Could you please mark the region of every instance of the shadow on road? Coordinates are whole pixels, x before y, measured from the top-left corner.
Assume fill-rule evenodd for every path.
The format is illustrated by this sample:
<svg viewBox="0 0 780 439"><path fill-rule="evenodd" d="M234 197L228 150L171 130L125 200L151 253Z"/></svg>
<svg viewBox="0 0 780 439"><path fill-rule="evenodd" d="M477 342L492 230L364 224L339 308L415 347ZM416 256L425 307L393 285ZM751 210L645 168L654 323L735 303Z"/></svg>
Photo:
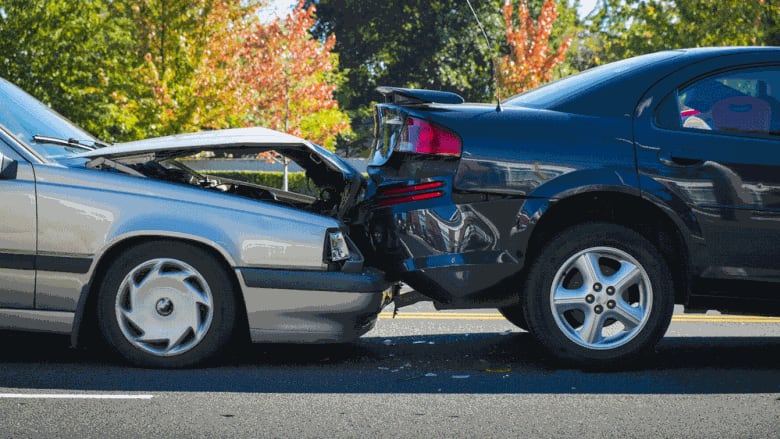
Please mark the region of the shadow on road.
<svg viewBox="0 0 780 439"><path fill-rule="evenodd" d="M638 367L627 370L598 373L569 368L550 359L529 334L523 332L433 335L412 337L364 338L353 344L327 345L252 345L232 354L215 367L174 371L131 368L101 350L75 350L68 347L68 336L0 332L0 387L25 390L63 391L297 393L494 393L693 394L780 393L780 364L771 353L780 352L780 337L665 337L659 345L656 353Z"/></svg>

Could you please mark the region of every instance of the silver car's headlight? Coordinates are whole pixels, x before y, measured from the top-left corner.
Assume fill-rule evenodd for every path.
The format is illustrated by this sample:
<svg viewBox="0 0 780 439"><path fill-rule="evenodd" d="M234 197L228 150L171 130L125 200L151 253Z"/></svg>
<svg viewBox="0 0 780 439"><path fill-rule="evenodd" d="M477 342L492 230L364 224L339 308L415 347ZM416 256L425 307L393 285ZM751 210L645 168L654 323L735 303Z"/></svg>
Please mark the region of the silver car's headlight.
<svg viewBox="0 0 780 439"><path fill-rule="evenodd" d="M328 233L328 254L331 262L336 262L346 260L350 258L350 252L345 237L341 231L332 231Z"/></svg>

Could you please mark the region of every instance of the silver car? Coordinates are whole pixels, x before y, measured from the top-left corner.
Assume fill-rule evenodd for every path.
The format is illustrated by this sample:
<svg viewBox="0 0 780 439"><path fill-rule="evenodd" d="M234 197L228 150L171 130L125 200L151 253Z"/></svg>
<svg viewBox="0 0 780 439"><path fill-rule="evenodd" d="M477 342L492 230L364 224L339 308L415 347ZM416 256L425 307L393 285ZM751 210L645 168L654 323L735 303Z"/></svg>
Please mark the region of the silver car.
<svg viewBox="0 0 780 439"><path fill-rule="evenodd" d="M155 367L187 367L214 358L232 341L250 338L254 342L340 342L357 338L373 326L380 311L393 294L382 273L364 267L362 255L349 238L347 226L366 185L362 176L336 155L297 137L262 128L210 131L106 146L5 80L0 79L0 190L4 199L0 217L0 329L17 329L71 334L74 347L101 336L122 356L136 365ZM311 194L294 193L260 185L202 175L186 167L180 159L191 155L252 156L271 151L286 157L304 168L312 189Z"/></svg>

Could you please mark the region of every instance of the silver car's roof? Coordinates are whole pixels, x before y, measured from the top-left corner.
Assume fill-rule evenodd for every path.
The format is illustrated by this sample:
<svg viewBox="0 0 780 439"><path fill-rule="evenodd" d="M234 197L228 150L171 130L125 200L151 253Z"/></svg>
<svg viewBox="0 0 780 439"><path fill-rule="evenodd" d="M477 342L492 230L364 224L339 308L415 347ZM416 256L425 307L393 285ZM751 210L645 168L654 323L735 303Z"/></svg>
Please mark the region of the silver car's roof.
<svg viewBox="0 0 780 439"><path fill-rule="evenodd" d="M125 143L119 143L103 148L78 154L72 157L83 158L96 158L100 157L117 158L151 154L158 158L165 157L177 156L206 149L211 150L245 148L249 149L256 148L266 149L279 147L302 146L313 149L308 141L292 135L260 127L207 131L153 138Z"/></svg>

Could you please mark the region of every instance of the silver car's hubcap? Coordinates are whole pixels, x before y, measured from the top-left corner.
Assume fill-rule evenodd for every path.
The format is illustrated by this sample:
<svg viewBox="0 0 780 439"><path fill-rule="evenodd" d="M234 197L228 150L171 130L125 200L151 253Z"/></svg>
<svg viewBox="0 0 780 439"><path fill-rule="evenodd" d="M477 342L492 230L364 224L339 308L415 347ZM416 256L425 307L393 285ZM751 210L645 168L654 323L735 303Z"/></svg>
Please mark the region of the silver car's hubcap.
<svg viewBox="0 0 780 439"><path fill-rule="evenodd" d="M204 338L212 322L213 312L212 294L207 283L201 274L191 266L181 261L173 259L155 259L143 263L132 269L122 282L116 298L115 308L117 321L121 332L132 345L139 349L157 356L170 356L180 354L193 348Z"/></svg>
<svg viewBox="0 0 780 439"><path fill-rule="evenodd" d="M595 247L578 252L567 260L556 273L550 292L550 305L555 322L566 337L583 347L599 350L612 349L623 345L638 335L647 322L652 308L652 287L648 275L639 263L627 253L619 249L610 247Z"/></svg>

